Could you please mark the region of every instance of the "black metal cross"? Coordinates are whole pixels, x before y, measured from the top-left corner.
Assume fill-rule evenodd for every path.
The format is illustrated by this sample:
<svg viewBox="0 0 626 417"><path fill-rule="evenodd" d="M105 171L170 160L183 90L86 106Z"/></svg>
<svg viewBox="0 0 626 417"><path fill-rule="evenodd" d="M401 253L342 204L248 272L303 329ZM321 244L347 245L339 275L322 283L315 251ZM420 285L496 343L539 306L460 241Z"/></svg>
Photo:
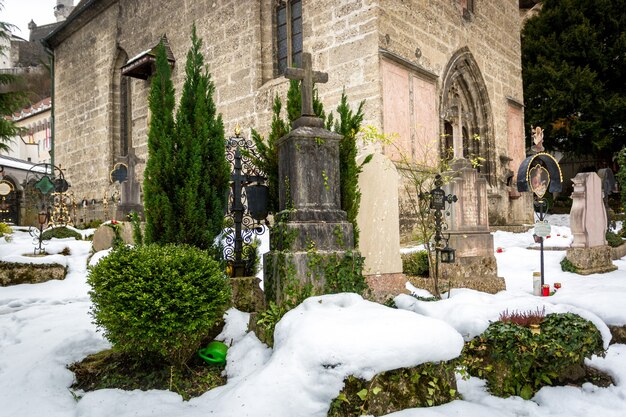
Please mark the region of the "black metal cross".
<svg viewBox="0 0 626 417"><path fill-rule="evenodd" d="M328 82L328 74L321 72L312 70L312 61L310 53L302 53L302 68L286 68L284 74L285 78L302 81L301 97L301 116L315 116L313 109L313 83L324 83Z"/></svg>

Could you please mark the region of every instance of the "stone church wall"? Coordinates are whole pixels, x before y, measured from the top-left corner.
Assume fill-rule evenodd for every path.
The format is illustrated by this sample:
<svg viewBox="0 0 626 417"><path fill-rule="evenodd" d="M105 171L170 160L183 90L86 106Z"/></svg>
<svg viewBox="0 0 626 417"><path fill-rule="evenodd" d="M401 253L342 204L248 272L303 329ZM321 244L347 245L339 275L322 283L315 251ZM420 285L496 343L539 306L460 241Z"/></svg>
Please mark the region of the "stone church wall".
<svg viewBox="0 0 626 417"><path fill-rule="evenodd" d="M113 82L119 69L116 64L120 56L131 58L155 45L165 33L176 61L172 76L178 99L183 85L186 53L190 46L191 25L195 22L198 34L203 40L203 53L216 86L215 98L218 111L223 115L227 136L238 123L247 137L252 126L264 135L269 131L273 98L278 92L283 98L289 83L273 73L273 0L255 2L201 0L189 1L151 0L101 0L98 13L92 18L69 23L72 29L55 48L55 162L63 167L77 199L102 200L105 190L110 198L112 191L107 177L115 162L120 120L114 117L116 93ZM506 168L498 157L512 153L507 141L507 120L523 120L519 118L507 118L507 97L522 101L518 8L516 0L505 0L496 6L485 0L475 0L475 12L466 20L454 0L404 2L399 0L303 0L304 50L313 52L314 69L329 72L329 83L317 86L327 112L334 111L344 87L353 107L365 99L365 123L382 129L384 125L383 81L382 70L384 50L421 69L426 76L414 84L437 102L429 108L418 108L432 123L438 121L442 76L450 57L460 48L469 47L481 70L491 103L496 171L491 193L500 195L494 208L504 213L512 213L504 184ZM141 182L147 154L147 129L150 117L148 107L149 81L132 78L131 83L131 122L132 146L140 159L134 176ZM427 136L440 130L431 126L422 133ZM419 101L420 95L416 93L411 100ZM508 221L519 221L508 214Z"/></svg>
<svg viewBox="0 0 626 417"><path fill-rule="evenodd" d="M90 21L83 28L72 35L55 50L55 81L54 92L55 130L55 164L61 166L65 171L66 178L72 185L71 189L79 201L83 198L100 200L108 186L108 173L111 168L112 157L109 136L109 123L111 115L110 88L113 61L115 57L117 9L111 6L99 15L97 20Z"/></svg>
<svg viewBox="0 0 626 417"><path fill-rule="evenodd" d="M507 180L520 164L519 155L524 155L523 118L510 118L509 102L521 103L523 99L521 72L520 21L518 2L514 0L495 2L475 0L473 12L464 14L459 1L417 1L409 2L389 0L381 10L379 29L379 47L406 61L408 69L413 65L418 69L414 72L418 78L421 71L437 77L432 82L437 91L437 110L441 104L441 90L446 68L452 55L463 47L468 48L480 69L488 95L491 114L491 126L488 126L492 167L489 179L490 203L490 222L503 224L520 224L531 222L529 202L525 195L516 200L508 199L508 193L514 189L507 186ZM510 140L510 129L520 131L521 135L513 135L516 140ZM516 155L512 162L508 160L509 155ZM512 120L518 124L510 124Z"/></svg>

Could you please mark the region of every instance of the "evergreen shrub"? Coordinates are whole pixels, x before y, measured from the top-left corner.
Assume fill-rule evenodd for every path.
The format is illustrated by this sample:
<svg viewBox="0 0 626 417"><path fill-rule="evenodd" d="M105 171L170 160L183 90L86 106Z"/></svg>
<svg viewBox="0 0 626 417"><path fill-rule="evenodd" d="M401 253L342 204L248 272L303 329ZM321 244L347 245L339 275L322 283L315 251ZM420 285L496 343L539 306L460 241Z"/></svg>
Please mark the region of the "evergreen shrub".
<svg viewBox="0 0 626 417"><path fill-rule="evenodd" d="M0 222L0 237L8 234L12 234L13 232L12 228L7 224L3 222Z"/></svg>
<svg viewBox="0 0 626 417"><path fill-rule="evenodd" d="M131 354L140 361L151 359L162 360L180 369L196 352L205 336L222 317L230 301L230 284L221 267L207 252L185 245L151 245L132 247L121 246L89 270L88 282L92 288L90 295L93 303L91 314L95 323L117 350Z"/></svg>
<svg viewBox="0 0 626 417"><path fill-rule="evenodd" d="M567 272L578 273L578 270L568 258L563 258L561 262L560 263L561 269L562 271Z"/></svg>
<svg viewBox="0 0 626 417"><path fill-rule="evenodd" d="M60 227L55 227L47 230L43 232L42 239L45 240L49 240L52 238L56 238L60 239L67 238L74 238L77 240L82 240L82 235L75 231L64 226Z"/></svg>
<svg viewBox="0 0 626 417"><path fill-rule="evenodd" d="M607 242L610 247L617 247L621 246L624 242L624 240L617 234L613 232L607 230L606 234L606 238Z"/></svg>
<svg viewBox="0 0 626 417"><path fill-rule="evenodd" d="M401 254L402 261L403 273L407 275L414 276L429 276L429 263L428 252L424 250L405 254Z"/></svg>
<svg viewBox="0 0 626 417"><path fill-rule="evenodd" d="M540 334L532 334L531 329L511 322L497 321L491 324L484 333L466 343L463 353L463 359L469 374L486 379L488 388L492 394L502 397L517 395L529 400L544 385L558 385L561 379L565 379L572 367L582 367L585 359L595 355L604 356L602 336L597 328L590 322L574 314L548 314L540 324Z"/></svg>

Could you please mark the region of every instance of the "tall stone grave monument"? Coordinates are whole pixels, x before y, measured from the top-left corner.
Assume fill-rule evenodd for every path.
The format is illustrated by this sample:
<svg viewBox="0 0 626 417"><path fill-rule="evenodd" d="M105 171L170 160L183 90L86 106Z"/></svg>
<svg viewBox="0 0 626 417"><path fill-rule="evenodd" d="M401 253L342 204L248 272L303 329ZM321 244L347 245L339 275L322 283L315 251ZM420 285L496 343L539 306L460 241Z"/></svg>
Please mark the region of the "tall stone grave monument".
<svg viewBox="0 0 626 417"><path fill-rule="evenodd" d="M303 52L301 68L288 68L285 72L286 78L302 80L302 116L293 122L292 130L278 141L279 167L279 212L276 217L277 224L270 237L270 252L264 256L265 293L267 301L283 302L285 289L310 285L316 293L324 292L325 279L322 270L323 265L350 254L356 259L360 259L360 255L352 251L354 247L352 224L348 222L346 214L340 206L339 149L340 135L326 130L322 119L317 118L313 110L313 83L325 83L329 79L327 74L312 70L311 55Z"/></svg>
<svg viewBox="0 0 626 417"><path fill-rule="evenodd" d="M470 288L491 293L495 293L505 289L505 283L503 278L497 276L497 267L494 251L493 237L489 231L487 185L486 179L474 169L469 161L463 158L459 158L452 164L452 170L443 175L451 179L444 187L447 193L457 195L458 201L452 205L448 221L448 229L443 235L450 234L448 245L456 250L456 263L450 264L442 264L442 279L444 283L449 278L451 288Z"/></svg>
<svg viewBox="0 0 626 417"><path fill-rule="evenodd" d="M570 213L570 225L573 237L571 248L567 250L566 257L576 269L579 274L587 275L594 273L609 272L618 268L611 262L611 250L606 241L607 215L604 206L602 193L603 187L600 177L594 172L577 174L572 180L574 184L574 189L572 196L573 201Z"/></svg>

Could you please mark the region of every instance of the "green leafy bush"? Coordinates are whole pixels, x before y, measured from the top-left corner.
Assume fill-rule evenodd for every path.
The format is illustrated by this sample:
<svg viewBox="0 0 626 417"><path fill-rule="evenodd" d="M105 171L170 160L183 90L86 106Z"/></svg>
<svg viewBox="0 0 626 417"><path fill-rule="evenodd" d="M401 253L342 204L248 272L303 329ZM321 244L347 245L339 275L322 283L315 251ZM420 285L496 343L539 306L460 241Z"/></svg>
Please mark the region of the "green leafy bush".
<svg viewBox="0 0 626 417"><path fill-rule="evenodd" d="M59 238L57 239L68 238L74 238L77 240L82 240L82 235L75 231L66 227L62 226L63 227L55 227L44 231L42 238L44 240L49 240L53 238Z"/></svg>
<svg viewBox="0 0 626 417"><path fill-rule="evenodd" d="M140 359L163 360L180 369L190 359L199 347L203 338L223 315L230 301L230 284L221 267L207 252L184 245L145 245L132 248L121 246L89 270L88 282L92 288L90 294L93 304L91 312L95 322L102 330L105 336L118 350L132 354Z"/></svg>
<svg viewBox="0 0 626 417"><path fill-rule="evenodd" d="M499 321L492 323L483 334L466 343L463 353L463 359L469 374L486 379L488 388L494 395L505 397L516 395L528 400L544 385L556 385L573 366L583 366L585 358L595 355L603 356L604 352L601 334L592 323L574 314L565 314L549 314L540 324L540 334L532 334L530 329L510 322L506 323Z"/></svg>
<svg viewBox="0 0 626 417"><path fill-rule="evenodd" d="M560 263L560 264L562 271L567 272L578 273L578 270L568 258L563 258L563 259Z"/></svg>
<svg viewBox="0 0 626 417"><path fill-rule="evenodd" d="M429 276L429 263L428 252L424 250L405 254L401 254L402 260L403 273L408 275L415 276Z"/></svg>
<svg viewBox="0 0 626 417"><path fill-rule="evenodd" d="M5 235L12 234L13 232L12 228L7 224L2 222L0 222L0 237Z"/></svg>
<svg viewBox="0 0 626 417"><path fill-rule="evenodd" d="M617 247L621 246L624 242L624 240L617 234L613 232L607 230L606 234L606 238L607 242L610 247Z"/></svg>

